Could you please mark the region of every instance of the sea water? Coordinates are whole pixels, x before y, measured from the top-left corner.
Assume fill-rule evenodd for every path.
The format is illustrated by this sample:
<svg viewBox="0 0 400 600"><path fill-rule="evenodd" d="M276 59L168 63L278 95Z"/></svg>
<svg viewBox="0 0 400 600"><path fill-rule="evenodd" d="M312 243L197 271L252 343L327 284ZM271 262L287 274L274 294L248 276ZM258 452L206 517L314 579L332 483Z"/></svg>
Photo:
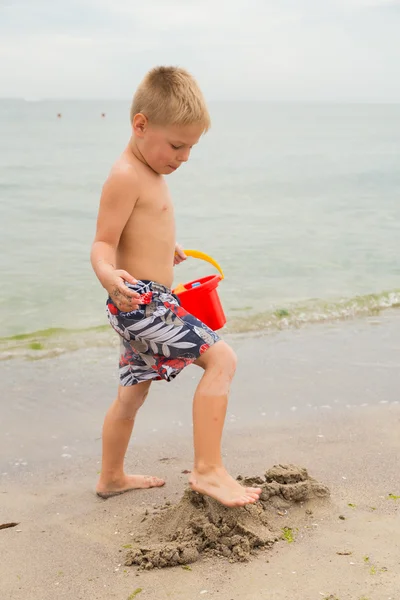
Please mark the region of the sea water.
<svg viewBox="0 0 400 600"><path fill-rule="evenodd" d="M332 104L209 103L213 126L193 150L189 162L167 179L175 205L178 241L185 247L201 250L215 258L225 271L225 279L218 287L228 319L227 330L240 332L359 314L399 303L400 273L400 105ZM7 357L17 341L25 341L19 348L43 350L43 344L34 340L60 334L59 329L80 345L95 342L97 334L106 323L105 308L106 295L92 271L89 258L101 188L111 166L130 138L129 101L45 101L1 100L0 105L0 207L1 249L0 338ZM213 267L190 258L175 270L175 284L213 273Z"/></svg>

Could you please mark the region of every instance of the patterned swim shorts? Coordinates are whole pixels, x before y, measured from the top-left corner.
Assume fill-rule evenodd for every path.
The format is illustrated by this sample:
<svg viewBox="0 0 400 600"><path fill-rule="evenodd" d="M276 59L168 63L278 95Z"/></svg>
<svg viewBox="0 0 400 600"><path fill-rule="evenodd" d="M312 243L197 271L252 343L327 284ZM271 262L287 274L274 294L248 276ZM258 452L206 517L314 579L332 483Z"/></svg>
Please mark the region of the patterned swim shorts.
<svg viewBox="0 0 400 600"><path fill-rule="evenodd" d="M170 289L152 281L141 280L136 284L125 284L131 289L141 294L141 303L138 309L130 312L120 312L109 297L107 301L107 315L111 325L121 337L121 352L119 366L120 385L131 386L141 382L152 380L165 380L170 381L176 377L184 367L192 363L211 346L220 339L218 335L203 323L182 308L178 299Z"/></svg>

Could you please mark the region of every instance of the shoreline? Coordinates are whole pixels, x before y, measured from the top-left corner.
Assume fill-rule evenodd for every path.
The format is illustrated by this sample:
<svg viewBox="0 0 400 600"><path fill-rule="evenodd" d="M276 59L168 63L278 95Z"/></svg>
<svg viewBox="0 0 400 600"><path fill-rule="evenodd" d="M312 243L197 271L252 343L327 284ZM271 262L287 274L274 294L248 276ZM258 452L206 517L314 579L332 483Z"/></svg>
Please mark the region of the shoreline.
<svg viewBox="0 0 400 600"><path fill-rule="evenodd" d="M354 412L361 414L366 406L398 404L398 340L400 336L400 313L393 311L374 318L283 331L279 335L225 336L238 355L238 368L232 388L225 426L227 430L270 423L274 424L327 414ZM61 465L70 457L89 456L98 452L103 418L115 395L118 383L117 375L118 347L85 348L75 352L37 361L14 360L0 362L0 375L7 398L2 411L3 435L0 439L0 472L8 471L17 461L21 470L25 461L34 464L36 456L40 462L49 456ZM153 384L149 398L139 413L133 439L137 443L191 432L191 401L196 383L201 375L201 370L189 366L173 383L157 382ZM168 408L167 419L164 415L166 404Z"/></svg>
<svg viewBox="0 0 400 600"><path fill-rule="evenodd" d="M231 336L260 334L265 335L281 331L300 329L307 326L332 324L367 318L393 312L400 307L400 290L396 289L375 294L332 300L311 299L305 302L287 303L281 308L277 307L263 313L251 313L238 316L234 308L228 316L228 322L223 331L223 335ZM22 358L33 360L55 357L84 348L116 346L115 335L106 320L105 323L82 328L51 327L35 331L0 337L0 361Z"/></svg>

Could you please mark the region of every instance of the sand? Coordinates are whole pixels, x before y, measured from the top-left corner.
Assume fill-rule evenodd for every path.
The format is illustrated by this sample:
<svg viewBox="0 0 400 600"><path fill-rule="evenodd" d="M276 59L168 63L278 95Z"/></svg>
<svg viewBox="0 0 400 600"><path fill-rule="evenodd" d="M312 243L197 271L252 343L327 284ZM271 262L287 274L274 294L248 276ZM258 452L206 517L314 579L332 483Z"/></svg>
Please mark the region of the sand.
<svg viewBox="0 0 400 600"><path fill-rule="evenodd" d="M270 547L282 537L291 539L296 524L282 528L276 524L276 513L281 514L290 510L292 504L300 503L302 507L314 498L326 498L329 494L329 490L309 476L306 469L292 465L277 465L267 471L264 476L238 477L246 486L258 485L262 491L259 502L239 508L227 508L214 500L191 490L186 491L179 503L170 508L170 502L160 507L164 514L154 517L148 522L145 515L141 529L136 532L137 541L128 552L125 565L136 565L143 569L163 568L194 563L204 556L213 556L229 558L229 562L248 562L257 550ZM313 514L310 509L306 507L306 514Z"/></svg>
<svg viewBox="0 0 400 600"><path fill-rule="evenodd" d="M95 497L94 488L99 467L101 421L113 384L95 385L113 373L113 351L81 352L50 361L2 363L0 376L7 392L2 399L0 513L0 524L18 524L0 530L0 598L9 600L98 599L148 599L293 600L398 600L400 587L400 409L399 398L400 320L395 313L387 317L256 338L231 339L246 369L238 374L228 415L223 447L226 465L235 476L261 477L261 485L277 494L265 493L259 506L248 509L222 509L209 500L188 493L186 472L191 466L191 432L187 419L191 409L186 400L198 374L188 371L178 383L158 388L137 424L141 428L127 454L129 470L166 477L165 488L133 492L105 501ZM137 549L155 550L155 544L191 542L196 546L196 560L161 569L125 564ZM312 498L287 491L316 483L316 489L330 490L330 496ZM279 465L300 465L279 472Z"/></svg>

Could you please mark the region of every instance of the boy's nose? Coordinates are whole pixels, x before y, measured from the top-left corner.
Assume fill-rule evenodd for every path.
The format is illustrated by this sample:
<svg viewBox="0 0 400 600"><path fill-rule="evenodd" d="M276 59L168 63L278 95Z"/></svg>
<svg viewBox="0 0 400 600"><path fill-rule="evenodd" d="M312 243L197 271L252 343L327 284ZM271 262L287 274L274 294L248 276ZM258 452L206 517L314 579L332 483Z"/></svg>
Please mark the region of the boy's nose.
<svg viewBox="0 0 400 600"><path fill-rule="evenodd" d="M187 162L189 158L190 154L190 148L187 149L183 150L179 153L179 155L178 160L181 162Z"/></svg>

